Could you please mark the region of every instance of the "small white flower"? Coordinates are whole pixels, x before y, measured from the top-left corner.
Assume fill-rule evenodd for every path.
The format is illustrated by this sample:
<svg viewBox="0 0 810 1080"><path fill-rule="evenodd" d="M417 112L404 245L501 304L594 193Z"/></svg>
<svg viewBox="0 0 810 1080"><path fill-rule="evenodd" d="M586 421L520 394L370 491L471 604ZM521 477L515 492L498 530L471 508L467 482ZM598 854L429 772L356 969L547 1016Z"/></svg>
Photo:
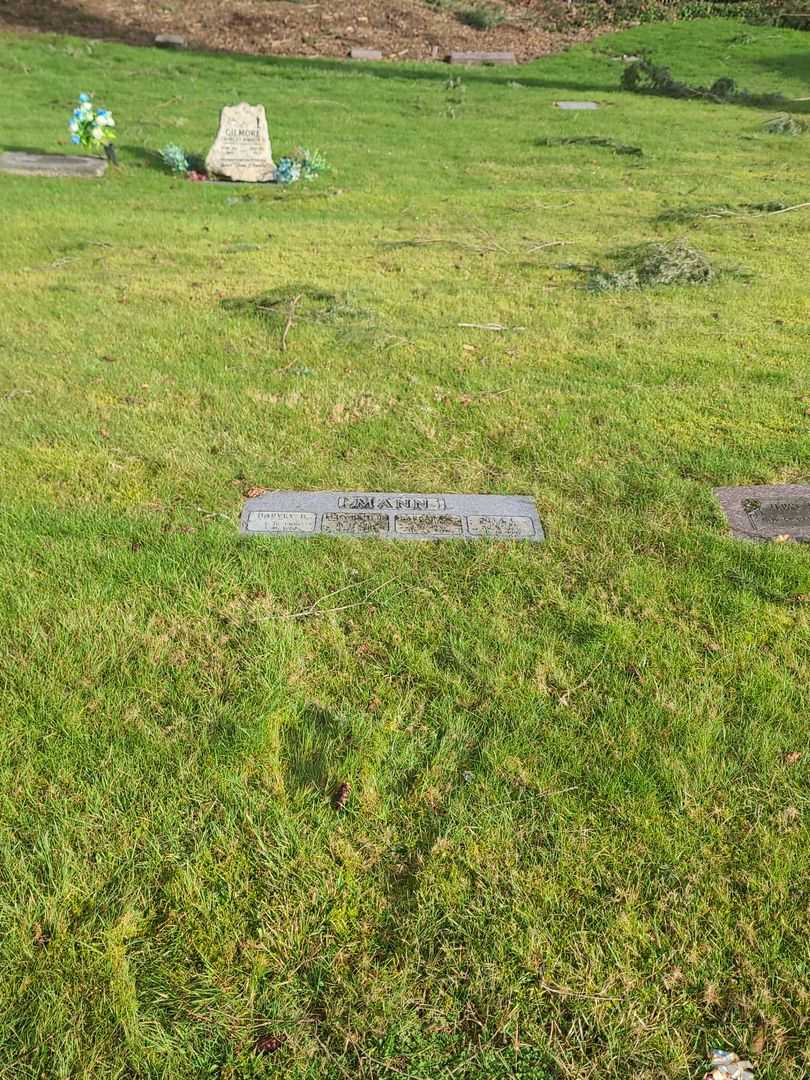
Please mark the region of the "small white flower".
<svg viewBox="0 0 810 1080"><path fill-rule="evenodd" d="M98 126L94 126L92 130L92 137L97 140L102 137L102 128Z"/></svg>

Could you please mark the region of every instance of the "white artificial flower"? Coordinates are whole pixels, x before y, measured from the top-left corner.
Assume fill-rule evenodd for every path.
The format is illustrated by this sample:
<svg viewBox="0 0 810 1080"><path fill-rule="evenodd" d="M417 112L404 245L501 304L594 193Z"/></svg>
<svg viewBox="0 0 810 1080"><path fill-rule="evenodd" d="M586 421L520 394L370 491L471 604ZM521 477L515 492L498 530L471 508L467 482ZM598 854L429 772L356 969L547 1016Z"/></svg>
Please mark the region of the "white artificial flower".
<svg viewBox="0 0 810 1080"><path fill-rule="evenodd" d="M102 136L102 128L98 126L94 126L92 130L92 137L95 139L100 139Z"/></svg>

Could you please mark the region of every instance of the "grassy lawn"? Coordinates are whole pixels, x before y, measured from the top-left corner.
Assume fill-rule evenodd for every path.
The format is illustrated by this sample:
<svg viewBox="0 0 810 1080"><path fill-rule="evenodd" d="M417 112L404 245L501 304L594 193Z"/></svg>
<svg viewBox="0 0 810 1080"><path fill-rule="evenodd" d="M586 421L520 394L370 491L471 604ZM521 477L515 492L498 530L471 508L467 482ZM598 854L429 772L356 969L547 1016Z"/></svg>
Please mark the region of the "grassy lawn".
<svg viewBox="0 0 810 1080"><path fill-rule="evenodd" d="M810 473L808 209L771 216L693 217L704 206L807 202L810 138L768 135L760 126L775 110L622 94L615 55L645 49L693 83L731 74L746 90L810 94L810 38L798 32L717 21L635 29L521 69L472 71L448 89L446 68L172 54L56 37L2 39L2 145L59 151L77 92L89 90L118 117L122 167L98 182L0 177L3 228L0 411L2 446L0 730L0 1078L496 1078L610 1080L697 1077L712 1045L755 1054L758 1080L807 1076L810 562L800 544L749 545L729 538L710 489L719 484L806 482ZM252 486L533 494L550 536L545 546L237 538L242 495ZM151 153L169 141L205 153L222 104L243 100L266 104L276 157L300 142L324 151L333 170L318 182L285 189L187 183L161 173ZM708 286L590 294L579 271L623 244L684 237L722 271ZM605 135L643 148L639 158L592 146L536 146L541 136ZM556 98L597 98L600 111L568 114L551 107ZM342 780L352 785L345 813L330 802ZM288 301L303 297L282 352ZM504 333L458 328L460 323L502 323ZM260 1036L277 1036L275 1053L253 1052Z"/></svg>

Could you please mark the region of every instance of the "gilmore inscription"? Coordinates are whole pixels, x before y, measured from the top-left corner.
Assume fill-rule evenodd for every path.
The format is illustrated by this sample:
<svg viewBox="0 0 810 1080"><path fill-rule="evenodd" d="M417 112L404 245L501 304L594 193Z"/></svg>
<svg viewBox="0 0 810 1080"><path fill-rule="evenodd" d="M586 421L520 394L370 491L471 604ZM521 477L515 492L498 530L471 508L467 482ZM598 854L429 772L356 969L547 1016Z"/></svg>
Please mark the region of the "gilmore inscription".
<svg viewBox="0 0 810 1080"><path fill-rule="evenodd" d="M483 539L542 542L545 538L533 499L525 496L359 492L270 492L246 501L239 526L243 534L288 534L298 536L321 534L406 540Z"/></svg>

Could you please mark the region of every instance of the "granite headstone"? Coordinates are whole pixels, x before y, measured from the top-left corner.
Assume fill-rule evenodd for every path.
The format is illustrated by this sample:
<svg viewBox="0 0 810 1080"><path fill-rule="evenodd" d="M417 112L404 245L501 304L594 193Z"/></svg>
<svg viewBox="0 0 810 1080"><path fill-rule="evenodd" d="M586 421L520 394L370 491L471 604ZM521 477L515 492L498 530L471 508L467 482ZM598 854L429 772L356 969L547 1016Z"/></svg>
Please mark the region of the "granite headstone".
<svg viewBox="0 0 810 1080"><path fill-rule="evenodd" d="M379 61L383 59L383 55L382 51L376 49L363 47L353 47L350 51L350 58L354 60L375 61Z"/></svg>
<svg viewBox="0 0 810 1080"><path fill-rule="evenodd" d="M246 535L280 535L310 536L319 534L411 540L464 539L488 539L542 542L546 538L532 498L524 496L469 495L452 493L422 494L394 492L323 492L268 492L247 501L241 514L240 531Z"/></svg>
<svg viewBox="0 0 810 1080"><path fill-rule="evenodd" d="M762 541L784 537L810 543L810 485L760 485L741 487L727 487L715 489L714 494L718 499L728 521L733 535L739 538Z"/></svg>
<svg viewBox="0 0 810 1080"><path fill-rule="evenodd" d="M68 177L91 178L103 176L107 168L107 160L99 157L72 155L43 154L27 152L9 151L0 154L0 172L24 176Z"/></svg>
<svg viewBox="0 0 810 1080"><path fill-rule="evenodd" d="M500 64L513 65L517 63L514 53L510 51L493 52L479 51L454 51L447 54L446 61L453 65L493 65Z"/></svg>
<svg viewBox="0 0 810 1080"><path fill-rule="evenodd" d="M218 134L206 158L206 168L209 174L233 181L246 182L268 182L274 180L275 172L264 105L253 106L243 102L235 106L226 106L221 110Z"/></svg>

